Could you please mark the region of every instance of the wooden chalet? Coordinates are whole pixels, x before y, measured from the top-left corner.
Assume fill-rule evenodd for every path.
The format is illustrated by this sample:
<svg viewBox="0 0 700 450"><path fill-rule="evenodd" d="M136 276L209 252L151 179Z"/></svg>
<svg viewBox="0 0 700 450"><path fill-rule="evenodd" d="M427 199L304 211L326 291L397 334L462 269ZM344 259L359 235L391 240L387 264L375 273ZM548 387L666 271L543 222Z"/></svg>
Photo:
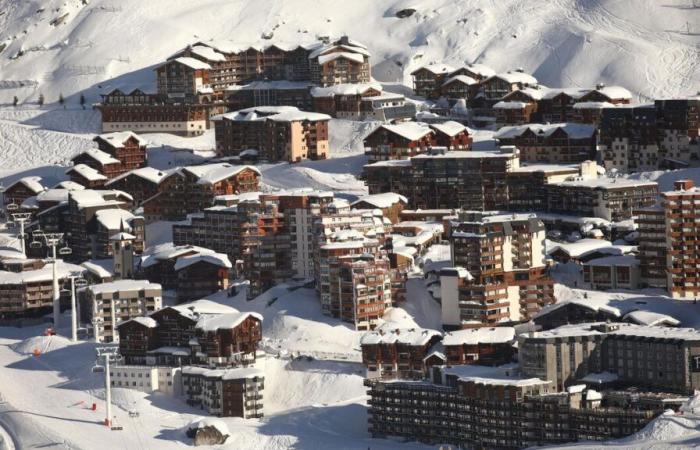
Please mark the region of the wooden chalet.
<svg viewBox="0 0 700 450"><path fill-rule="evenodd" d="M46 187L42 185L42 178L37 176L28 176L18 180L6 187L3 193L3 200L5 208L9 210L17 210L21 204L31 197L33 197L46 190ZM7 207L10 205L16 205L13 207Z"/></svg>
<svg viewBox="0 0 700 450"><path fill-rule="evenodd" d="M79 164L66 170L66 174L70 176L70 180L83 186L88 189L102 189L108 180L108 178L97 170L84 164Z"/></svg>
<svg viewBox="0 0 700 450"><path fill-rule="evenodd" d="M103 134L99 135L93 139L97 144L99 149L107 153L114 158L122 162L122 170L127 171L146 166L146 149L147 141L131 131L125 131L123 132L116 132Z"/></svg>
<svg viewBox="0 0 700 450"><path fill-rule="evenodd" d="M380 161L395 160L403 160L425 152L431 147L436 144L435 137L435 132L426 124L414 122L404 122L397 124L388 124L382 125L376 129L365 138L364 143L366 149L365 154L369 156L369 163Z"/></svg>
<svg viewBox="0 0 700 450"><path fill-rule="evenodd" d="M229 259L226 255L212 252L213 253L199 253L194 255L179 257L176 262L174 268L177 280L177 287L176 285L178 303L199 299L211 294L228 288L229 280L231 273L232 265Z"/></svg>
<svg viewBox="0 0 700 450"><path fill-rule="evenodd" d="M120 190L126 192L132 196L135 206L140 206L147 199L152 197L157 194L161 181L167 176L167 172L162 171L149 167L144 167L126 172L112 179L105 183L105 188Z"/></svg>
<svg viewBox="0 0 700 450"><path fill-rule="evenodd" d="M124 171L121 161L113 157L109 153L96 149L90 149L80 153L71 159L74 166L82 164L92 168L102 174L109 179L111 179L122 174Z"/></svg>

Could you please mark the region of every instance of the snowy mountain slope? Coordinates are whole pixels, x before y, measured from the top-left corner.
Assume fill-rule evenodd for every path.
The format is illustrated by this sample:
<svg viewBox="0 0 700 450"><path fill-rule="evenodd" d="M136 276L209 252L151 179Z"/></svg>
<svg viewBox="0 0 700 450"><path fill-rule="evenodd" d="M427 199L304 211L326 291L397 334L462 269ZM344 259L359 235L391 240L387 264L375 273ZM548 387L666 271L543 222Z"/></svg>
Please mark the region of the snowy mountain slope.
<svg viewBox="0 0 700 450"><path fill-rule="evenodd" d="M600 81L625 85L643 98L694 93L700 84L700 9L691 7L691 0L360 0L342 3L332 0L313 1L313 13L309 13L309 0L208 0L196 1L148 0L42 0L0 0L0 46L7 44L0 56L0 101L10 101L15 94L22 100L34 99L43 91L49 101L55 101L62 92L66 97L89 87L88 101L95 101L99 90L118 86L153 88L153 66L192 41L214 38L259 43L263 33L273 33L272 39L264 43L310 41L319 36L336 36L346 33L367 44L373 55L373 76L381 81L399 81L410 84L410 72L421 64L438 61L456 64L478 61L502 71L519 66L534 73L544 84L590 86ZM416 10L412 16L399 20L395 12L409 8Z"/></svg>

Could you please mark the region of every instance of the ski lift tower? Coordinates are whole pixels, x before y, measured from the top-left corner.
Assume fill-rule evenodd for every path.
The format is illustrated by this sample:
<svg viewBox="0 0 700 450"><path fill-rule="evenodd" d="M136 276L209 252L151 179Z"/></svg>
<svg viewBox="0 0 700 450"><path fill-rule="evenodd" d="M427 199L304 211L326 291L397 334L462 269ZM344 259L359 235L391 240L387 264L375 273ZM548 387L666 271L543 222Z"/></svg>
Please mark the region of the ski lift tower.
<svg viewBox="0 0 700 450"><path fill-rule="evenodd" d="M76 306L76 287L83 287L87 285L87 281L83 277L82 272L74 271L69 276L70 281L71 305L71 338L72 342L77 342L78 314L79 309Z"/></svg>
<svg viewBox="0 0 700 450"><path fill-rule="evenodd" d="M25 228L25 224L30 221L31 217L31 213L12 213L11 216L14 223L19 223L20 227L20 231L19 238L21 246L21 251L26 258L26 253L25 234L24 232Z"/></svg>
<svg viewBox="0 0 700 450"><path fill-rule="evenodd" d="M43 232L39 233L34 232L34 237L43 238L48 248L50 246L52 250L53 282L53 328L57 331L60 324L60 292L58 283L57 266L57 257L56 248L63 238L63 233L47 233Z"/></svg>
<svg viewBox="0 0 700 450"><path fill-rule="evenodd" d="M112 428L111 389L110 363L115 363L119 361L120 357L118 353L118 347L96 347L98 362L100 359L104 360L105 385L106 399L106 412L105 425ZM100 372L94 368L93 368L93 372Z"/></svg>

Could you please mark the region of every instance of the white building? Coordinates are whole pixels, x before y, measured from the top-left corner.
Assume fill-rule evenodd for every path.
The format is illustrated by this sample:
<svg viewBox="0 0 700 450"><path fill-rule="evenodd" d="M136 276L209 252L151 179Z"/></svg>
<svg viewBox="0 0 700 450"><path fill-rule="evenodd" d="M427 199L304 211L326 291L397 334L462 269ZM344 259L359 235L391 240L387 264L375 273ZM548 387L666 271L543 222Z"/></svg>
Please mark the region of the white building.
<svg viewBox="0 0 700 450"><path fill-rule="evenodd" d="M123 365L110 366L111 387L121 388L125 388L147 393L160 392L172 396L179 396L181 393L181 368L177 367L157 366Z"/></svg>

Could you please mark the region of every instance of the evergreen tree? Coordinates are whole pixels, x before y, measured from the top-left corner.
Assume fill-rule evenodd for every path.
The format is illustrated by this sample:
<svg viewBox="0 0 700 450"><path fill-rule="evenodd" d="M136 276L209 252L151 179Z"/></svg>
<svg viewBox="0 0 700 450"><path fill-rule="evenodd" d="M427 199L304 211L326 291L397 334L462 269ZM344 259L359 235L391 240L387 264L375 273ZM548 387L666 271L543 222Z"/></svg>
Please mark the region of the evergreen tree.
<svg viewBox="0 0 700 450"><path fill-rule="evenodd" d="M43 106L45 99L43 93L40 93L38 98L38 102L39 106Z"/></svg>
<svg viewBox="0 0 700 450"><path fill-rule="evenodd" d="M62 93L60 94L59 95L58 103L62 105L64 104L64 100L65 101L63 96Z"/></svg>
<svg viewBox="0 0 700 450"><path fill-rule="evenodd" d="M83 109L85 109L85 103L86 101L84 96L81 92L80 99L80 104Z"/></svg>
<svg viewBox="0 0 700 450"><path fill-rule="evenodd" d="M18 104L19 100L17 96L14 96L13 99L13 106L15 106L15 108Z"/></svg>

